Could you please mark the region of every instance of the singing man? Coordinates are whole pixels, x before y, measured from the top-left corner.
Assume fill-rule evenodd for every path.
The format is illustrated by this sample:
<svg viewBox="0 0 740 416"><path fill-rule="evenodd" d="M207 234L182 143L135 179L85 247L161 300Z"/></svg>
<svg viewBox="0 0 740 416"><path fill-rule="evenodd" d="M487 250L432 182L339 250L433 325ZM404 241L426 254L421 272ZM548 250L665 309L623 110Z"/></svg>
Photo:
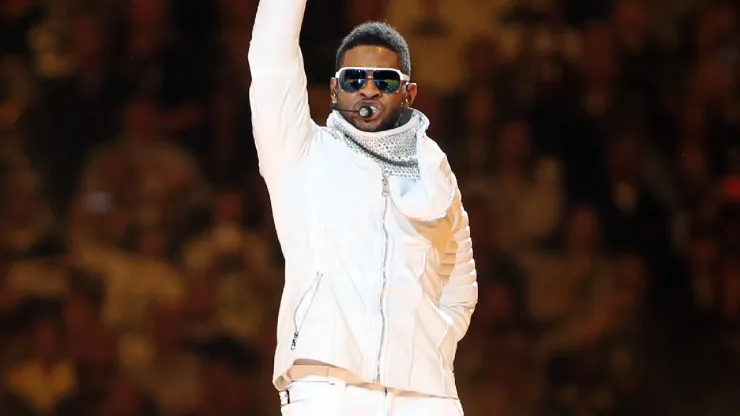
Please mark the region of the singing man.
<svg viewBox="0 0 740 416"><path fill-rule="evenodd" d="M325 127L310 119L306 76L298 41L307 0L260 0L248 57L252 76L250 95L260 170L269 190L277 232L286 261L284 288L279 312L273 381L280 394L283 416L462 416L452 365L458 344L467 331L478 295L470 232L457 183L444 153L426 134L430 120L412 107L418 89L412 78L410 51L403 37L384 22L359 25L343 40L336 53L336 74L327 74L332 110Z"/></svg>

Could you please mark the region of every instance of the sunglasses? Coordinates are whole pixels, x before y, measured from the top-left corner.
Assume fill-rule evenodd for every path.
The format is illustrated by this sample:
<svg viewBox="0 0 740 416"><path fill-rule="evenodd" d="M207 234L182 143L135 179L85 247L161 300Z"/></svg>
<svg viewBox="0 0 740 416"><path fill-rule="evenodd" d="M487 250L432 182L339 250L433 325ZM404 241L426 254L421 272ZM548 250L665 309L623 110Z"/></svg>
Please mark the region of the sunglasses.
<svg viewBox="0 0 740 416"><path fill-rule="evenodd" d="M410 77L404 74L399 70L391 68L375 68L353 67L346 67L339 70L335 75L339 85L342 90L349 93L353 93L357 92L366 86L368 81L372 81L380 92L385 93L394 93L398 91L403 83L410 81Z"/></svg>

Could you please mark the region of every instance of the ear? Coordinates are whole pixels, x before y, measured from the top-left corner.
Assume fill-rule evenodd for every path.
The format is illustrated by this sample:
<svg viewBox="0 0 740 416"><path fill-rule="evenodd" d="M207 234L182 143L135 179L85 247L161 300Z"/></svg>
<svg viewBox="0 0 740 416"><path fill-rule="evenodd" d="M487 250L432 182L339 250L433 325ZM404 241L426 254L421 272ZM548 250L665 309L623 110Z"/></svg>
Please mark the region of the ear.
<svg viewBox="0 0 740 416"><path fill-rule="evenodd" d="M329 90L331 103L336 104L337 102L337 90L338 86L337 79L333 77L330 80Z"/></svg>
<svg viewBox="0 0 740 416"><path fill-rule="evenodd" d="M407 108L411 106L415 100L418 90L417 83L406 83L405 89L405 93L404 104Z"/></svg>

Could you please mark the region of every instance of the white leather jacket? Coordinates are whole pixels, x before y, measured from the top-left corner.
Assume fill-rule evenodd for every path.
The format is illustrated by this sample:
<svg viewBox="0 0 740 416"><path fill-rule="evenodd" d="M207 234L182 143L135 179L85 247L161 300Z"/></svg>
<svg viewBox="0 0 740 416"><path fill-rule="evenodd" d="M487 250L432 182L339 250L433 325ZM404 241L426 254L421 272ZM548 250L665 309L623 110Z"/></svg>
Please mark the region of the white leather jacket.
<svg viewBox="0 0 740 416"><path fill-rule="evenodd" d="M416 142L421 180L384 176L379 166L370 158L350 150L345 143L311 120L307 94L307 83L298 42L306 0L260 0L249 53L252 81L250 92L254 132L261 172L269 190L275 223L286 262L285 285L280 306L273 380L279 391L286 387L285 373L296 360L313 360L346 369L364 381L380 383L386 387L444 397L457 397L452 367L458 342L467 331L478 295L468 222L454 175L450 170L446 156L425 133L429 121L421 114Z"/></svg>

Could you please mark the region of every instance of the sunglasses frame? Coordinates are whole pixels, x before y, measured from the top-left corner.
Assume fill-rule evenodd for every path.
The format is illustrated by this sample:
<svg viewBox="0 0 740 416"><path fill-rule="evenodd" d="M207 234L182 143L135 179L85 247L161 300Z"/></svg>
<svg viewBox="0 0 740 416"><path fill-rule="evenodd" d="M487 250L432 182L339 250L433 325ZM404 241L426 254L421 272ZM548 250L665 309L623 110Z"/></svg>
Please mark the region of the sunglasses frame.
<svg viewBox="0 0 740 416"><path fill-rule="evenodd" d="M364 71L366 75L365 81L374 81L373 75L375 71L389 71L397 73L399 76L401 84L410 82L410 77L399 70L394 68L366 67L341 67L335 74L334 78L338 81L341 90L347 92L341 87L341 83L339 83L341 73L344 71L353 70L357 70ZM400 89L400 85L397 90L393 92L389 92L388 94L392 94L397 93ZM362 88L361 88L356 91L348 93L351 93L359 92Z"/></svg>

